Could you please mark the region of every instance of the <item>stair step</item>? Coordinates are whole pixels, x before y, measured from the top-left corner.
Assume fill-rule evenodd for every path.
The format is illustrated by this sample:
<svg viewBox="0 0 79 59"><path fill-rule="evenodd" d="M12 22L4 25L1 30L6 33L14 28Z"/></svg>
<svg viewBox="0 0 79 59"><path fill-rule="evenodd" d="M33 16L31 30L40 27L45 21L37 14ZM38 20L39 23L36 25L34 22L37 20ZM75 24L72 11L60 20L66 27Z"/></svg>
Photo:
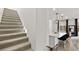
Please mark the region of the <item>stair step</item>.
<svg viewBox="0 0 79 59"><path fill-rule="evenodd" d="M24 32L19 32L17 33L5 34L0 35L0 41L7 40L15 38L27 36L28 35Z"/></svg>
<svg viewBox="0 0 79 59"><path fill-rule="evenodd" d="M15 22L17 23L13 22L1 22L0 25L22 25L22 23L18 22L19 23Z"/></svg>
<svg viewBox="0 0 79 59"><path fill-rule="evenodd" d="M26 42L16 45L9 47L8 47L0 50L3 51L21 51L31 48L31 46L29 42Z"/></svg>
<svg viewBox="0 0 79 59"><path fill-rule="evenodd" d="M6 24L8 25L2 24L1 23L0 27L4 27L8 26L6 27L16 26L14 27L19 26L23 26L21 25L10 25Z"/></svg>
<svg viewBox="0 0 79 59"><path fill-rule="evenodd" d="M3 17L12 17L17 18L18 17L19 18L18 14L17 16L13 15L15 16L11 15L3 14L2 18Z"/></svg>
<svg viewBox="0 0 79 59"><path fill-rule="evenodd" d="M13 17L11 16L16 17L20 17L16 14L8 13L6 13L4 11L3 16L8 16L11 17L9 16Z"/></svg>
<svg viewBox="0 0 79 59"><path fill-rule="evenodd" d="M23 31L23 29L0 29L0 31L13 31L18 30Z"/></svg>
<svg viewBox="0 0 79 59"><path fill-rule="evenodd" d="M1 25L21 25L21 23L13 23L7 22L3 22L1 23L0 24Z"/></svg>
<svg viewBox="0 0 79 59"><path fill-rule="evenodd" d="M17 22L21 22L21 20L20 19L16 20L12 19L3 19L0 21L5 21L12 22L10 21Z"/></svg>
<svg viewBox="0 0 79 59"><path fill-rule="evenodd" d="M2 22L7 23L21 23L21 21L13 21L9 20L11 21L7 20L2 20L1 23L4 23Z"/></svg>
<svg viewBox="0 0 79 59"><path fill-rule="evenodd" d="M26 32L25 34L25 32L22 25L20 18L17 12L17 11L9 9L4 8L4 10L2 18L0 25L0 50L3 51L26 51L26 50L28 51L32 51L31 46L31 44L28 39L27 34Z"/></svg>
<svg viewBox="0 0 79 59"><path fill-rule="evenodd" d="M15 16L11 15L13 16L9 15L11 16L7 15L8 16L5 15L1 17L4 18L20 18L17 16Z"/></svg>
<svg viewBox="0 0 79 59"><path fill-rule="evenodd" d="M2 20L6 19L11 20L20 20L20 17L19 19L7 18L2 18Z"/></svg>
<svg viewBox="0 0 79 59"><path fill-rule="evenodd" d="M25 51L33 51L32 48L30 48Z"/></svg>
<svg viewBox="0 0 79 59"><path fill-rule="evenodd" d="M0 27L22 27L22 25L10 25L6 24L8 25L2 24L1 23Z"/></svg>
<svg viewBox="0 0 79 59"><path fill-rule="evenodd" d="M0 35L0 37L3 36L7 36L19 34L25 34L25 32L18 32L20 33L16 33L8 34Z"/></svg>
<svg viewBox="0 0 79 59"><path fill-rule="evenodd" d="M11 10L4 9L3 15L8 15L17 16L17 14L18 16L17 11Z"/></svg>
<svg viewBox="0 0 79 59"><path fill-rule="evenodd" d="M2 25L1 23L0 28L1 29L5 29L16 28L23 28L23 26L17 25Z"/></svg>
<svg viewBox="0 0 79 59"><path fill-rule="evenodd" d="M0 25L0 27L7 27L5 26L9 27L14 26L16 27L17 26L23 26L21 25L2 25L4 24Z"/></svg>
<svg viewBox="0 0 79 59"><path fill-rule="evenodd" d="M8 12L7 14L4 10L3 15L14 16L19 16L17 14Z"/></svg>
<svg viewBox="0 0 79 59"><path fill-rule="evenodd" d="M17 13L17 11L12 9L4 8L4 12L5 10L7 14L9 12Z"/></svg>
<svg viewBox="0 0 79 59"><path fill-rule="evenodd" d="M11 29L9 30L16 29L25 30L22 28L0 28L0 30L6 30Z"/></svg>
<svg viewBox="0 0 79 59"><path fill-rule="evenodd" d="M0 49L6 48L11 46L15 45L29 41L28 40L28 38L26 37L21 37L17 38L8 40L0 41Z"/></svg>
<svg viewBox="0 0 79 59"><path fill-rule="evenodd" d="M8 10L10 11L4 10L3 14L9 14L14 15L18 15L16 11L12 11Z"/></svg>
<svg viewBox="0 0 79 59"><path fill-rule="evenodd" d="M1 28L0 26L1 31L3 29L23 29L23 27L11 27L5 28L7 27L3 27Z"/></svg>
<svg viewBox="0 0 79 59"><path fill-rule="evenodd" d="M17 18L9 17L2 17L2 19L19 19L21 18Z"/></svg>
<svg viewBox="0 0 79 59"><path fill-rule="evenodd" d="M9 14L14 15L18 15L16 11L12 11L8 10L10 11L4 10L3 14Z"/></svg>
<svg viewBox="0 0 79 59"><path fill-rule="evenodd" d="M3 34L7 34L14 33L23 32L25 30L21 29L10 29L4 30L6 29L0 29L0 35Z"/></svg>
<svg viewBox="0 0 79 59"><path fill-rule="evenodd" d="M31 45L29 41L27 45L26 43L26 45L19 48L12 50L15 51L29 51L27 50L31 48Z"/></svg>

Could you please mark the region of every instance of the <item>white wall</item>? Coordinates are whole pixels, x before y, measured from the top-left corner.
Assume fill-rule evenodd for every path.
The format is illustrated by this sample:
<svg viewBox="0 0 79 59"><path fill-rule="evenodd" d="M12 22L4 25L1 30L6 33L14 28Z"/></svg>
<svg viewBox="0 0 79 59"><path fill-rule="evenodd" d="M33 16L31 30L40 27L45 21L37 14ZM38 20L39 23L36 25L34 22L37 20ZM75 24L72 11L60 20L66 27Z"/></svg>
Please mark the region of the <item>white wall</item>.
<svg viewBox="0 0 79 59"><path fill-rule="evenodd" d="M47 9L48 8L41 8L43 9L39 8L38 9L34 8L19 8L21 9L16 9L18 12L23 23L27 29L28 35L30 40L32 44L32 48L35 50L47 50L46 47L47 44L49 44L48 33L49 29L48 31L49 25L48 27L49 24L48 23L49 21L47 20L52 19L52 24L53 22L52 27L53 25L51 32L55 32L56 30L55 16L56 17L54 10L53 12L51 8ZM70 18L74 17L78 17L79 13L79 9L75 9L71 8L72 9L67 9L61 8L63 9L60 8L56 10L60 13L66 14L64 15L67 16Z"/></svg>
<svg viewBox="0 0 79 59"><path fill-rule="evenodd" d="M1 20L3 13L4 8L0 8L0 23L1 21Z"/></svg>
<svg viewBox="0 0 79 59"><path fill-rule="evenodd" d="M28 36L29 36L29 39L31 43L33 51L34 50L35 50L36 45L35 47L36 43L35 36L35 30L36 18L36 9L35 8L31 9L33 8L21 8L23 9L19 8L21 9L16 9L18 12L22 22L25 27L26 27Z"/></svg>
<svg viewBox="0 0 79 59"><path fill-rule="evenodd" d="M50 25L48 26L52 28L49 28L49 34L51 32L53 35L56 31L57 33L57 29L56 25L57 27L56 20L56 12L52 10L54 9L50 8L49 15L49 20L50 18L52 25L51 23L51 27Z"/></svg>
<svg viewBox="0 0 79 59"><path fill-rule="evenodd" d="M56 32L56 25L55 21L56 23L55 18L56 16L54 11L52 11L52 8L18 8L20 9L16 8L12 8L12 9L17 10L23 24L27 30L28 35L32 46L33 50L38 50L43 51L44 49L44 51L48 49L46 47L49 43L49 38L48 33L49 35L49 19L53 20L52 21L52 29L50 31L52 32ZM74 8L70 9L66 9L62 8L63 9L60 8L56 10L60 13L63 13L67 16L71 18L72 17L76 17L74 16L78 17L79 13L78 12L79 9L72 9Z"/></svg>
<svg viewBox="0 0 79 59"><path fill-rule="evenodd" d="M57 8L57 10L56 8L57 12L65 14L63 15L66 16L71 19L72 18L79 18L79 8Z"/></svg>
<svg viewBox="0 0 79 59"><path fill-rule="evenodd" d="M46 47L48 44L48 38L49 40L48 31L48 27L49 29L48 24L49 26L48 22L49 18L48 12L49 14L49 9L43 8L41 9L40 7L38 10L37 8L37 13L36 14L37 18L36 16L36 50L37 50L41 51L39 50L43 51L47 50L47 47Z"/></svg>
<svg viewBox="0 0 79 59"><path fill-rule="evenodd" d="M49 34L52 34L53 32L53 27L52 29L53 25L52 19L49 19Z"/></svg>
<svg viewBox="0 0 79 59"><path fill-rule="evenodd" d="M47 50L47 47L46 47L48 43L48 37L49 39L48 32L48 27L49 23L48 25L49 13L49 9L45 8L41 9L40 7L39 9L33 8L21 8L19 9L15 9L17 10L24 25L27 29L27 31L32 47L32 49L35 50L43 51L44 49L44 51Z"/></svg>

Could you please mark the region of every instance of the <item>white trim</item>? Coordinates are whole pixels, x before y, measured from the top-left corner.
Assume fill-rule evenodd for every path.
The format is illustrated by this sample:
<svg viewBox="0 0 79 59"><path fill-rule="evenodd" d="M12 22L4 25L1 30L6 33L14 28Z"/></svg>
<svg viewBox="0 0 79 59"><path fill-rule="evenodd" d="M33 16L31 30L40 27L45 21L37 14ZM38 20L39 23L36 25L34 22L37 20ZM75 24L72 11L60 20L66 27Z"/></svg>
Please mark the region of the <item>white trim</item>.
<svg viewBox="0 0 79 59"><path fill-rule="evenodd" d="M25 32L26 34L27 32L27 31L26 27L25 27L23 22L18 12L17 10L17 12L18 14L22 23L23 28ZM28 34L27 35L28 37Z"/></svg>
<svg viewBox="0 0 79 59"><path fill-rule="evenodd" d="M24 27L24 23L21 17L20 16L19 11L16 9L14 9L12 10L16 10L21 21L23 28L27 34L27 30L25 26Z"/></svg>

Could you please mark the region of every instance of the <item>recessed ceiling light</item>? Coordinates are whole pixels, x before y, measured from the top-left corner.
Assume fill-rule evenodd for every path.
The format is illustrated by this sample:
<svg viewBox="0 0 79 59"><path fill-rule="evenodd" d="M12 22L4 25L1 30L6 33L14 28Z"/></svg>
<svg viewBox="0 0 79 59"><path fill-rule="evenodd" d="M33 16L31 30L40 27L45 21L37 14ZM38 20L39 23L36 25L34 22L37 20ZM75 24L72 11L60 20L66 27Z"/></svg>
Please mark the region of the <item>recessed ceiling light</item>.
<svg viewBox="0 0 79 59"><path fill-rule="evenodd" d="M56 11L56 8L53 8L53 11Z"/></svg>

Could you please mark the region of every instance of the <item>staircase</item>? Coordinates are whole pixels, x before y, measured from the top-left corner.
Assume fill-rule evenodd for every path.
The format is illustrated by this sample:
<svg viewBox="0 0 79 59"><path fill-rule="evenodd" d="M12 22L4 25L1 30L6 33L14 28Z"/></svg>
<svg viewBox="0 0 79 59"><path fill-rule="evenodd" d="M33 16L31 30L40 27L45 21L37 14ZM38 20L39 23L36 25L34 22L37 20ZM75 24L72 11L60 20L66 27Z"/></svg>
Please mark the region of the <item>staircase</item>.
<svg viewBox="0 0 79 59"><path fill-rule="evenodd" d="M16 11L14 10L4 8L3 14L2 17L0 24L0 51L29 51L33 50L31 49L31 45L28 39L27 35L24 30L20 19Z"/></svg>

